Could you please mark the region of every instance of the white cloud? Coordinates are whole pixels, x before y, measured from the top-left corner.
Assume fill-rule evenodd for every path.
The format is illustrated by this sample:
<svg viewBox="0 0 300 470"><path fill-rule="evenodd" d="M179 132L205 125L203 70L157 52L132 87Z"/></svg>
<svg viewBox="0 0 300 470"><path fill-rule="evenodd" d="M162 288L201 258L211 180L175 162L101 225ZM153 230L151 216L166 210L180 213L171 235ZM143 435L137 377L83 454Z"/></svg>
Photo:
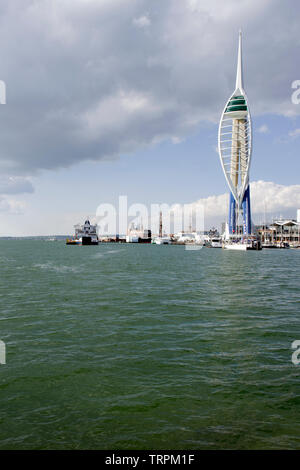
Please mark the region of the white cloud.
<svg viewBox="0 0 300 470"><path fill-rule="evenodd" d="M251 203L252 215L261 214L265 212L278 214L278 211L293 210L300 208L300 185L292 185L288 186L277 184L273 182L257 181L250 184ZM204 205L205 217L209 218L218 217L222 217L226 218L228 210L229 192L218 196L215 195L200 199L192 204L197 205Z"/></svg>
<svg viewBox="0 0 300 470"><path fill-rule="evenodd" d="M183 142L184 140L184 139L177 136L172 136L171 138L171 142L175 145L177 145Z"/></svg>
<svg viewBox="0 0 300 470"><path fill-rule="evenodd" d="M251 183L250 188L252 200L252 205L254 213L263 213L266 208L266 212L277 212L281 210L300 208L300 185L289 185L289 186L277 184L273 182L258 181Z"/></svg>
<svg viewBox="0 0 300 470"><path fill-rule="evenodd" d="M24 202L11 199L4 197L0 197L0 213L5 213L15 215L21 215L23 214L26 207L26 205Z"/></svg>
<svg viewBox="0 0 300 470"><path fill-rule="evenodd" d="M148 15L143 15L138 18L134 18L133 20L133 24L138 27L140 28L144 28L150 26L151 22L150 17L149 19Z"/></svg>
<svg viewBox="0 0 300 470"><path fill-rule="evenodd" d="M256 130L260 133L265 134L269 132L269 129L267 125L265 124L262 125Z"/></svg>

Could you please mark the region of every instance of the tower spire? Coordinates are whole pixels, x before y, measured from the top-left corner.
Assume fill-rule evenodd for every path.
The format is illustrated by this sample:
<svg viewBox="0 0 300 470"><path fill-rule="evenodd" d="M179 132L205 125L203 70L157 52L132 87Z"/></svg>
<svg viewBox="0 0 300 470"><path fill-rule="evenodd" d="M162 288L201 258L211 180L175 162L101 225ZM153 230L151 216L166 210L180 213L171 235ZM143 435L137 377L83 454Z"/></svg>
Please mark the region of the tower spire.
<svg viewBox="0 0 300 470"><path fill-rule="evenodd" d="M243 89L243 76L242 57L242 32L240 28L239 33L239 37L238 56L237 68L236 83L236 90L239 89L240 89L241 92Z"/></svg>

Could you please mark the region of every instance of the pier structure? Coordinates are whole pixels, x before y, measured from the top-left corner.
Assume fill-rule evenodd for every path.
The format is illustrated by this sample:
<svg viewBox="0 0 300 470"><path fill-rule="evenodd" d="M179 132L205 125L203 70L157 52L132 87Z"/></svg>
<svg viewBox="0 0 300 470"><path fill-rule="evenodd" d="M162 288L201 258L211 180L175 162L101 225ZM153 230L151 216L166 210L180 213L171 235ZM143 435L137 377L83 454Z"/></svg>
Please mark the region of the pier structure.
<svg viewBox="0 0 300 470"><path fill-rule="evenodd" d="M241 236L247 236L252 234L249 179L249 173L252 150L252 132L251 117L247 97L243 85L242 44L242 34L240 30L239 35L238 55L236 81L235 90L226 103L220 120L218 136L218 150L223 171L230 190L229 200L228 228L227 233L229 238ZM243 229L240 235L238 228L241 224Z"/></svg>

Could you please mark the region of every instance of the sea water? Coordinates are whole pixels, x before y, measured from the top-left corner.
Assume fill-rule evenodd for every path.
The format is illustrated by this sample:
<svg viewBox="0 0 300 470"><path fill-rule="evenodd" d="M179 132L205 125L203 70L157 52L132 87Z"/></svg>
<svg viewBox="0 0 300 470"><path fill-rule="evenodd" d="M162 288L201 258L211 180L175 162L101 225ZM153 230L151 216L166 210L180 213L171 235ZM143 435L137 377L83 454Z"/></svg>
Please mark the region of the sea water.
<svg viewBox="0 0 300 470"><path fill-rule="evenodd" d="M6 364L0 365L0 449L294 449L300 447L300 366L292 362L292 342L300 339L299 283L300 250L266 250L250 252L234 252L218 249L185 250L184 246L168 246L104 243L97 246L66 246L64 241L47 242L43 240L0 240L0 339L6 346Z"/></svg>

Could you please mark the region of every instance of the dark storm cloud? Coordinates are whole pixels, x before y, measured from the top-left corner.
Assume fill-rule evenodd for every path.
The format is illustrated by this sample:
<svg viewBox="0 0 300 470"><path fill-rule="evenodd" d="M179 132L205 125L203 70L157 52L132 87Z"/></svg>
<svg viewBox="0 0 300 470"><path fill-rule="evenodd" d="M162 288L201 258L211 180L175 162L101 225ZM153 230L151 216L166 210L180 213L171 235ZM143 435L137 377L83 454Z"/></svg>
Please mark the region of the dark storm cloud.
<svg viewBox="0 0 300 470"><path fill-rule="evenodd" d="M234 87L238 28L242 27L244 32L245 74L246 88L254 114L272 112L289 115L300 111L291 101L291 81L300 78L297 63L299 52L299 5L294 2L255 0L244 2L229 1L165 0L22 0L11 0L0 6L0 42L1 46L0 77L7 85L7 105L0 107L1 131L1 164L6 173L30 174L36 170L64 167L83 160L100 160L106 158L115 158L122 153L133 152L139 148L165 139L179 139L191 134L203 120L217 120L225 100Z"/></svg>

